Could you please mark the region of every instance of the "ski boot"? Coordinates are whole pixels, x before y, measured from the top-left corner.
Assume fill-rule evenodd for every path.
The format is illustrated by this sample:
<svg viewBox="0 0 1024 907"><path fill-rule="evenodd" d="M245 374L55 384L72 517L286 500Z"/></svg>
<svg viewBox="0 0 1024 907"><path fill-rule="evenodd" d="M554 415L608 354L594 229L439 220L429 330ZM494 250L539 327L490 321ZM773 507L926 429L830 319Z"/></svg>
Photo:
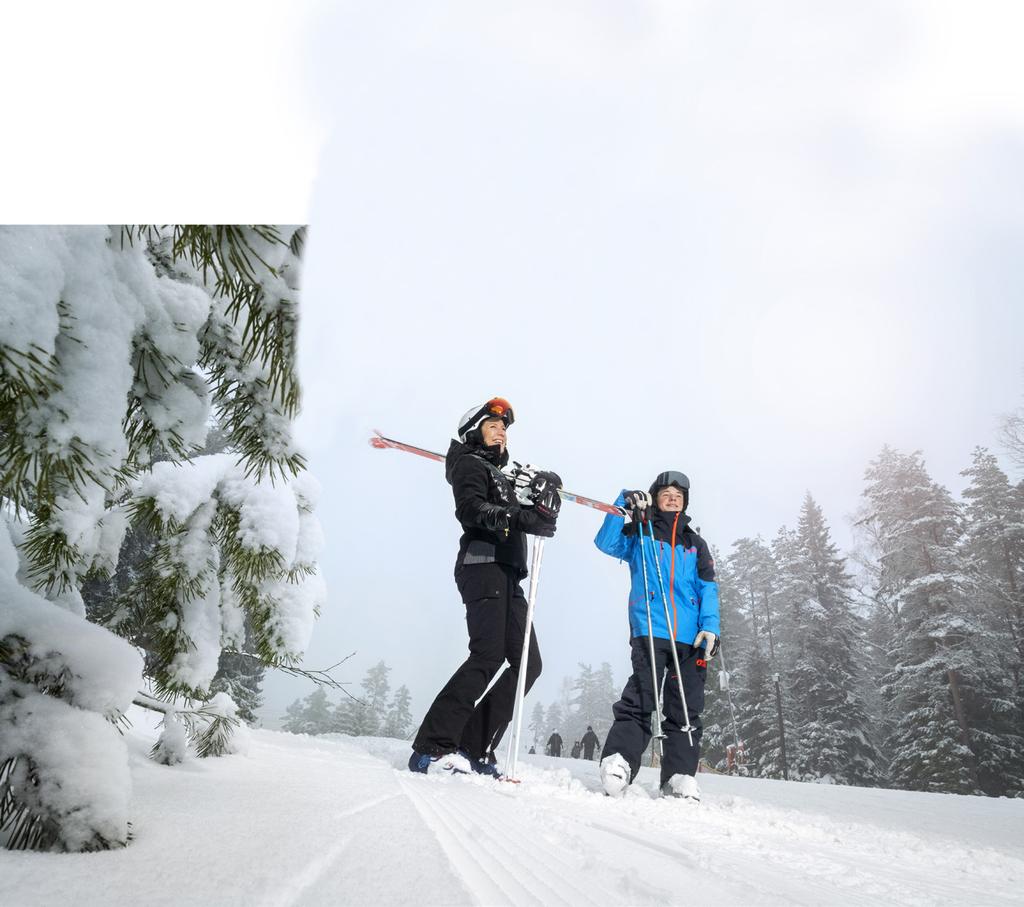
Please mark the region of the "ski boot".
<svg viewBox="0 0 1024 907"><path fill-rule="evenodd" d="M490 777L495 780L502 780L504 775L497 769L496 762L492 754L486 754L478 759L470 756L464 750L459 750L458 755L465 758L473 772Z"/></svg>
<svg viewBox="0 0 1024 907"><path fill-rule="evenodd" d="M674 774L661 787L662 796L677 798L696 804L700 802L701 793L694 775Z"/></svg>
<svg viewBox="0 0 1024 907"><path fill-rule="evenodd" d="M423 754L413 751L408 763L409 771L426 774L430 768L436 768L454 774L469 774L473 771L472 764L463 754L456 752L435 756L427 754Z"/></svg>
<svg viewBox="0 0 1024 907"><path fill-rule="evenodd" d="M631 773L630 768L624 757L618 753L614 753L601 760L600 767L600 777L606 796L618 798L623 796L630 782Z"/></svg>

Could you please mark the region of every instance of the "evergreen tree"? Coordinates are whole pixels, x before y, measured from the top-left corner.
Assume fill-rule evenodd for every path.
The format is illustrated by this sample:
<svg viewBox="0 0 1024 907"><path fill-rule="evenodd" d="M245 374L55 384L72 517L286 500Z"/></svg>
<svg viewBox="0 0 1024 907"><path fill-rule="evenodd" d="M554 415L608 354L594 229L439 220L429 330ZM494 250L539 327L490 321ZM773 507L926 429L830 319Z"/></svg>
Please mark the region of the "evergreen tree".
<svg viewBox="0 0 1024 907"><path fill-rule="evenodd" d="M541 740L545 729L545 713L543 705L539 701L535 703L528 726L528 730L532 733L532 744L535 748L539 742L543 744L547 739Z"/></svg>
<svg viewBox="0 0 1024 907"><path fill-rule="evenodd" d="M762 777L783 778L782 743L779 731L776 689L774 680L776 636L773 615L779 573L770 548L758 537L737 539L728 560L727 576L734 591L733 598L740 633L739 650L729 648L731 684L748 773Z"/></svg>
<svg viewBox="0 0 1024 907"><path fill-rule="evenodd" d="M872 737L873 728L861 692L863 672L863 629L852 608L851 579L832 539L821 509L808 492L801 511L797 531L780 537L775 553L779 571L780 622L787 650L786 691L793 734L787 739L789 766L795 777L810 780L827 778L843 784L876 785L881 781L881 760Z"/></svg>
<svg viewBox="0 0 1024 907"><path fill-rule="evenodd" d="M1024 667L1024 500L1019 487L1012 486L993 455L980 446L974 451L972 466L961 473L973 480L962 496L967 500L964 554L976 568L981 579L976 590L977 595L983 596L994 627L1002 629L1007 638L1008 646L989 654L1001 660L1011 675L1021 704L1022 674Z"/></svg>
<svg viewBox="0 0 1024 907"><path fill-rule="evenodd" d="M976 725L972 747L972 723L982 718L976 706L988 696L1004 699L993 665L973 657L976 649L984 651L985 631L970 605L964 573L958 561L961 523L958 508L946 489L930 480L919 451L906 456L886 446L868 468L861 524L869 524L878 550L880 594L888 602L892 620L890 650L892 668L882 687L893 714L894 731L889 741L892 780L899 788L979 794L990 773L979 765L992 757L994 749L985 729Z"/></svg>
<svg viewBox="0 0 1024 907"><path fill-rule="evenodd" d="M286 711L288 718L282 725L282 729L289 732L316 735L327 733L332 730L333 720L332 710L324 687L318 686L302 701L297 700L290 705Z"/></svg>
<svg viewBox="0 0 1024 907"><path fill-rule="evenodd" d="M413 720L411 712L411 695L406 685L402 685L396 692L389 707L382 735L399 739L408 739L411 732Z"/></svg>
<svg viewBox="0 0 1024 907"><path fill-rule="evenodd" d="M984 653L981 659L992 669L982 683L966 683L963 690L964 710L970 723L970 741L977 760L979 784L986 793L998 795L1024 792L1024 711L1022 707L1021 680L1024 651L1024 513L1019 496L989 451L979 447L974 452L972 466L962 473L973 480L964 493L966 518L961 555L970 588L969 604L984 634L972 643L972 648Z"/></svg>
<svg viewBox="0 0 1024 907"><path fill-rule="evenodd" d="M703 759L713 766L724 766L726 762L726 747L737 744L739 735L738 721L734 726L733 713L729 706L732 690L726 690L723 685L729 681L721 675L726 666L735 677L735 666L741 662L752 643L750 623L744 610L738 607L737 601L741 600L729 559L721 557L714 551L719 592L721 635L720 654L709 661L706 685L705 706L702 716L703 732L701 746Z"/></svg>
<svg viewBox="0 0 1024 907"><path fill-rule="evenodd" d="M238 717L250 724L254 724L256 720L255 713L262 703L261 686L265 668L264 663L252 655L229 651L222 651L218 664L218 670L210 685L210 693L226 692L236 705Z"/></svg>
<svg viewBox="0 0 1024 907"><path fill-rule="evenodd" d="M383 661L379 661L376 665L369 669L361 684L366 704L365 726L373 728L362 732L366 735L374 735L382 728L386 721L389 710L388 698L390 691L390 684L388 678L391 669Z"/></svg>
<svg viewBox="0 0 1024 907"><path fill-rule="evenodd" d="M566 737L564 731L565 717L561 705L557 702L550 704L545 716L545 733L542 742L545 746L548 739L553 732L558 731L564 742Z"/></svg>
<svg viewBox="0 0 1024 907"><path fill-rule="evenodd" d="M773 679L773 670L766 651L766 642L758 641L749 650L739 672L736 685L738 705L737 709L743 740L747 772L755 776L765 778L783 778L783 767L777 713L776 686Z"/></svg>

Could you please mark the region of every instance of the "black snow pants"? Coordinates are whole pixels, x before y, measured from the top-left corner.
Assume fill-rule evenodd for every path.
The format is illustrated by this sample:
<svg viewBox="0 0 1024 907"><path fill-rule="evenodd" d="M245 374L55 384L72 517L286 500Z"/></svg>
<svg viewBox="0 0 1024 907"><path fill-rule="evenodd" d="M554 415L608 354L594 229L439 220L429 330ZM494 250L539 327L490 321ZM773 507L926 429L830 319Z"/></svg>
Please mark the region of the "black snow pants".
<svg viewBox="0 0 1024 907"><path fill-rule="evenodd" d="M465 605L470 654L437 696L424 718L413 743L415 752L433 755L442 755L460 749L475 760L494 753L512 717L519 665L522 654L527 604L514 567L493 563L464 566L456 573L456 582ZM525 687L528 692L541 671L541 660L536 634L531 632ZM506 659L509 665L484 697L480 698Z"/></svg>
<svg viewBox="0 0 1024 907"><path fill-rule="evenodd" d="M695 775L698 766L702 726L699 716L703 708L707 665L698 668L697 661L703 661L704 651L683 643L676 643L690 723L694 727L692 747L682 727L685 723L683 710L671 655L671 641L655 637L655 665L662 696L662 730L665 735L661 768L661 785L675 774ZM651 716L655 706L648 637L633 637L630 642L633 674L625 684L620 700L613 705L614 722L607 736L602 753L602 759L614 753L620 753L630 765L632 781L639 771L642 755L652 737Z"/></svg>

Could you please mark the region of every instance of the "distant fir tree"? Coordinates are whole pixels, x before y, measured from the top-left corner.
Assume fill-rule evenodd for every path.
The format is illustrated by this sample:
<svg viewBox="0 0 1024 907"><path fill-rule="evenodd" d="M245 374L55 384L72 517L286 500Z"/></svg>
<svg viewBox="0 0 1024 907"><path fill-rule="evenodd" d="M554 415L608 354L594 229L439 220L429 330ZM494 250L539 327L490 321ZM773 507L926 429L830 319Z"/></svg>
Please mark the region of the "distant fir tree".
<svg viewBox="0 0 1024 907"><path fill-rule="evenodd" d="M618 697L618 691L615 690L610 665L606 662L596 671L588 664L579 663L580 672L573 683L573 712L567 728L574 740L581 739L586 732L587 727L591 727L602 741L605 737L612 721L611 707Z"/></svg>
<svg viewBox="0 0 1024 907"><path fill-rule="evenodd" d="M739 606L740 597L729 560L714 553L719 594L721 635L720 654L709 661L706 686L705 707L702 715L703 733L701 744L702 756L710 765L724 768L726 764L726 747L737 744L740 734L738 724L733 722L733 712L729 706L732 690L724 690L722 672L727 669L731 674L730 681L736 677L735 670L752 643L750 623L745 610Z"/></svg>
<svg viewBox="0 0 1024 907"><path fill-rule="evenodd" d="M293 702L286 710L287 719L282 725L282 729L289 732L316 735L327 733L333 729L333 718L331 706L328 700L326 692L323 687L318 686L304 699Z"/></svg>
<svg viewBox="0 0 1024 907"><path fill-rule="evenodd" d="M969 685L964 689L965 711L970 717L971 746L977 758L979 782L984 792L995 795L1024 793L1024 712L1021 689L1024 618L1024 503L991 453L980 447L974 451L972 465L961 473L973 480L963 494L967 503L961 556L970 581L969 604L983 630L982 659L992 670L985 686Z"/></svg>
<svg viewBox="0 0 1024 907"><path fill-rule="evenodd" d="M544 734L545 724L545 711L543 706L539 701L535 703L528 726L528 729L531 734L532 743L535 747L538 743L543 743L547 738L541 739Z"/></svg>
<svg viewBox="0 0 1024 907"><path fill-rule="evenodd" d="M776 690L773 678L773 669L766 650L766 641L757 641L747 652L735 685L738 718L743 739L747 773L757 777L778 779L783 777L781 739L778 728Z"/></svg>
<svg viewBox="0 0 1024 907"><path fill-rule="evenodd" d="M548 739L553 732L558 731L564 742L566 736L565 731L565 716L561 705L557 702L550 705L546 712L545 719L545 732L542 743L546 744Z"/></svg>
<svg viewBox="0 0 1024 907"><path fill-rule="evenodd" d="M748 773L760 777L783 778L782 745L777 718L777 702L773 675L775 671L775 630L772 611L778 583L778 570L771 550L760 537L737 539L728 560L727 570L741 630L740 649L730 648L731 687Z"/></svg>
<svg viewBox="0 0 1024 907"><path fill-rule="evenodd" d="M796 532L780 537L775 553L779 571L779 622L786 653L786 704L793 733L787 735L788 763L793 777L809 780L828 779L844 784L875 786L882 782L882 760L873 737L873 726L862 693L864 673L864 630L853 610L851 580L820 508L808 492L803 503Z"/></svg>
<svg viewBox="0 0 1024 907"><path fill-rule="evenodd" d="M973 481L963 493L966 503L965 549L983 579L976 593L982 595L992 620L1006 635L1009 647L991 653L999 658L1013 678L1019 706L1024 685L1024 495L1019 487L1012 486L993 455L984 448L978 447L974 452L971 467L960 473Z"/></svg>
<svg viewBox="0 0 1024 907"><path fill-rule="evenodd" d="M733 551L728 560L728 567L736 596L737 612L746 616L753 639L758 641L762 636L770 656L774 658L774 638L771 603L778 577L778 569L769 546L759 536L753 539L743 537L733 543Z"/></svg>
<svg viewBox="0 0 1024 907"><path fill-rule="evenodd" d="M388 677L391 669L383 661L379 661L376 665L369 669L361 684L368 711L375 729L367 733L371 735L376 733L385 723L389 709L390 683Z"/></svg>
<svg viewBox="0 0 1024 907"><path fill-rule="evenodd" d="M382 733L385 736L400 739L408 739L412 729L413 718L411 712L411 695L407 686L402 685L395 693L388 710Z"/></svg>
<svg viewBox="0 0 1024 907"><path fill-rule="evenodd" d="M391 670L382 660L368 670L361 682L362 698L350 698L339 703L335 711L334 726L337 731L352 736L374 736L382 733L390 710L388 698L390 690L388 675Z"/></svg>
<svg viewBox="0 0 1024 907"><path fill-rule="evenodd" d="M1024 469L1024 404L1002 418L1000 428L1000 439L1003 447L1019 469Z"/></svg>
<svg viewBox="0 0 1024 907"><path fill-rule="evenodd" d="M1013 711L1012 692L999 665L979 655L1000 647L971 598L970 564L960 562L970 556L961 546L961 513L947 490L930 479L919 451L906 456L886 447L867 469L861 524L869 525L880 565L880 594L890 603L892 668L883 685L896 727L889 741L892 781L897 787L915 790L999 794L1018 777L1013 766L1021 740L1006 729L1005 717Z"/></svg>

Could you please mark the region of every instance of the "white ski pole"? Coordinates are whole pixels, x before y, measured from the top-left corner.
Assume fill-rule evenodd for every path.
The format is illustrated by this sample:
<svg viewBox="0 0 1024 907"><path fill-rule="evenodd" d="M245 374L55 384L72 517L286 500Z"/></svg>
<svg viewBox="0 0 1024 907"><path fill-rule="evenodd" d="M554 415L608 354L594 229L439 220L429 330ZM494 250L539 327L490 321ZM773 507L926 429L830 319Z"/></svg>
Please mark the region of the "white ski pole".
<svg viewBox="0 0 1024 907"><path fill-rule="evenodd" d="M657 574L665 615L666 624L670 636L671 652L679 688L685 725L681 729L686 731L690 745L693 746L692 727L690 722L676 645L674 629L673 627L660 566L660 558L657 551L655 551L655 559ZM654 545L654 538L653 521L648 521L652 546ZM644 530L640 527L641 535Z"/></svg>
<svg viewBox="0 0 1024 907"><path fill-rule="evenodd" d="M655 707L654 712L654 737L656 741L656 748L660 747L660 741L665 738L661 723L661 698L659 694L659 683L656 662L649 589L643 529L643 523L638 521L637 526L639 537L644 586L645 602L648 627L649 653L652 675L652 687Z"/></svg>
<svg viewBox="0 0 1024 907"><path fill-rule="evenodd" d="M543 537L534 536L530 570L530 580L523 646L517 677L517 682L508 755L506 759L506 775L511 780L516 780L518 751L521 732L523 705L530 643L532 632L532 623L543 551Z"/></svg>

